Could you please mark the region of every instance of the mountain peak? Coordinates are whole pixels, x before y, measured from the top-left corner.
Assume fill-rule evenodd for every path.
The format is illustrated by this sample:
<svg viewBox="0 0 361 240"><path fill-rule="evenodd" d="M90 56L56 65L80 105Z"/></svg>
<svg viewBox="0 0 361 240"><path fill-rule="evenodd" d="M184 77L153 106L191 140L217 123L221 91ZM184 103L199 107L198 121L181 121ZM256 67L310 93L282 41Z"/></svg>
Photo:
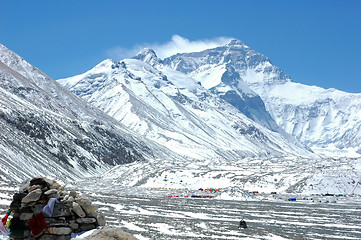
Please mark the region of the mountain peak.
<svg viewBox="0 0 361 240"><path fill-rule="evenodd" d="M235 39L231 40L227 45L228 46L245 46L245 45L242 41Z"/></svg>
<svg viewBox="0 0 361 240"><path fill-rule="evenodd" d="M156 53L155 52L152 48L145 48L141 50L135 57L147 55L151 55L152 56L157 57Z"/></svg>
<svg viewBox="0 0 361 240"><path fill-rule="evenodd" d="M114 60L110 59L106 59L96 65L93 69L97 71L101 71L105 69L107 69L116 64L116 62Z"/></svg>
<svg viewBox="0 0 361 240"><path fill-rule="evenodd" d="M136 59L144 62L149 64L153 66L158 64L162 63L162 60L159 58L158 57L153 49L149 48L145 48L139 52L133 59Z"/></svg>

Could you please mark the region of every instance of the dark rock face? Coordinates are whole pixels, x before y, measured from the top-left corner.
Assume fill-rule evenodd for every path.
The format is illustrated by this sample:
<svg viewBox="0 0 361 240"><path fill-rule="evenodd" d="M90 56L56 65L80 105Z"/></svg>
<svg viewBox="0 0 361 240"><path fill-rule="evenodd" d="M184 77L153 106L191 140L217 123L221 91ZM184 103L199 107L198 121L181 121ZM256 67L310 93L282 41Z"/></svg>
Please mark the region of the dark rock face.
<svg viewBox="0 0 361 240"><path fill-rule="evenodd" d="M13 112L12 114L7 114L3 113L0 117L13 127L22 132L38 144L45 150L48 152L55 147L60 150L56 153L53 153L53 157L67 165L71 165L69 162L69 157L77 161L80 165L86 169L89 167L83 162L87 160L77 149L77 146L91 153L95 157L105 163L111 165L128 163L144 159L142 155L135 150L133 145L121 137L116 131L112 131L103 126L99 126L95 124L89 124L89 129L85 129L76 122L68 120L66 124L70 131L77 132L78 135L87 136L87 138L81 139L76 138L63 140L61 137L53 137L55 136L68 135L65 131L59 127L61 124L56 125L49 122L46 116ZM46 139L53 139L50 142Z"/></svg>
<svg viewBox="0 0 361 240"><path fill-rule="evenodd" d="M66 240L71 239L71 233L76 233L93 229L105 225L105 219L103 214L97 211L96 207L92 204L90 200L77 194L73 191L69 193L65 192L63 187L55 181L43 177L26 180L20 187L19 193L15 193L10 208L12 216L9 227L11 240L35 239L48 240ZM78 216L73 207L75 205L85 214L81 217Z"/></svg>

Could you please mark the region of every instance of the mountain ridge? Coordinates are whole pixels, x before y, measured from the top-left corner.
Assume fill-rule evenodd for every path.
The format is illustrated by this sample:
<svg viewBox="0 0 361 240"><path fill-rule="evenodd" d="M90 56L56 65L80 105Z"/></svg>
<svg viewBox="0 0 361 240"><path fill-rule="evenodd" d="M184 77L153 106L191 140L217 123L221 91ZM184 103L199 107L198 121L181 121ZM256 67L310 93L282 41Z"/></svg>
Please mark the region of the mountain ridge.
<svg viewBox="0 0 361 240"><path fill-rule="evenodd" d="M161 146L142 138L137 134L126 128L120 123L76 96L16 54L0 44L0 126L2 130L0 134L0 151L1 179L6 182L11 181L21 181L25 178L41 175L45 175L68 180L78 179L102 173L116 165L139 161L144 161L150 158L167 156L171 158L183 158Z"/></svg>
<svg viewBox="0 0 361 240"><path fill-rule="evenodd" d="M97 67L81 75L64 80L83 100L54 83L52 79L34 70L29 63L20 62L20 66L11 68L0 60L0 107L0 149L1 181L20 181L24 178L36 175L45 175L71 181L102 174L101 179L108 179L114 185L148 187L188 187L192 189L213 185L239 193L241 189L257 189L267 192L274 190L278 192L337 192L352 193L361 191L355 184L359 182L360 159L341 158L343 159L322 158L310 152L295 140L272 130L254 121L213 92L202 86L202 82L183 73L160 64L152 66L136 59L127 59L117 62L108 59L97 65ZM251 96L255 96L255 92L246 85L241 89ZM227 79L231 83L236 83L239 73ZM119 120L106 115L98 107ZM90 106L84 100L91 102L94 106ZM223 85L224 89L232 87ZM25 69L25 74L20 72Z"/></svg>
<svg viewBox="0 0 361 240"><path fill-rule="evenodd" d="M220 69L226 69L229 65L239 74L238 78L233 78L234 82L225 81L219 76L217 84L213 84L212 88L225 88L225 86L238 89L238 84L246 85L262 99L269 114L282 129L321 154L344 156L361 156L360 140L361 108L361 94L348 93L333 89L325 89L314 86L309 86L293 82L289 76L271 62L269 58L253 50L240 41L234 41L227 45L194 53L180 53L164 59L163 63L172 68L185 73L201 82L204 86L208 87L211 80L209 72L216 71L213 75L220 75Z"/></svg>
<svg viewBox="0 0 361 240"><path fill-rule="evenodd" d="M217 98L215 94L202 87L197 81L178 71L173 70L163 65L152 49L144 49L132 59L125 59L118 62L107 60L108 65L99 64L85 73L69 78L58 80L61 84L132 129L161 144L181 153L186 145L188 150L189 157L194 156L202 157L198 154L194 155L195 150L194 143L198 152L203 152L205 158L216 157L225 158L218 152L223 148L232 153L231 148L225 146L233 144L236 151L243 149L244 153L239 152L231 158L247 156L256 153L268 154L286 152L292 155L291 151L286 149L295 147L294 152L300 151L301 145L293 145L296 141L290 138L286 140L279 136L275 137L278 133L270 133L264 128L253 123L222 99ZM256 136L246 136L254 131L260 136L269 136L258 140L266 145L268 150L261 149ZM276 138L280 139L282 147L274 145L270 148L272 141L276 142ZM211 142L219 141L219 149ZM227 135L215 130L222 129ZM273 140L265 140L271 135ZM215 122L208 121L213 118ZM222 110L224 115L220 115ZM307 150L303 150L306 155Z"/></svg>

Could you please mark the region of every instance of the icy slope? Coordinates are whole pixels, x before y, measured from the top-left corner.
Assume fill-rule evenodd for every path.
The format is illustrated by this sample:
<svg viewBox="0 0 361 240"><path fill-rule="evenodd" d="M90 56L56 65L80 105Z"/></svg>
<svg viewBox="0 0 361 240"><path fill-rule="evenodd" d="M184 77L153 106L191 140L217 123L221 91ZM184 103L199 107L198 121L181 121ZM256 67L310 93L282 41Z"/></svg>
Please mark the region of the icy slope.
<svg viewBox="0 0 361 240"><path fill-rule="evenodd" d="M290 82L284 84L275 86L268 91L270 111L279 124L287 131L316 150L327 149L330 151L339 150L334 153L343 154L347 154L347 150L351 156L353 151L361 154L361 94L353 94L347 93L333 89L324 89L314 86L309 86ZM307 96L306 98L301 96Z"/></svg>
<svg viewBox="0 0 361 240"><path fill-rule="evenodd" d="M143 139L138 135L128 130L118 122L79 98L20 57L2 45L0 45L0 167L0 175L1 181L20 181L26 177L42 175L51 176L61 179L76 179L100 173L116 165L137 161L143 161L151 157L160 157L165 156L181 158L160 146Z"/></svg>
<svg viewBox="0 0 361 240"><path fill-rule="evenodd" d="M163 63L200 81L203 86L218 94L224 99L234 105L234 96L245 98L243 92L252 99L252 91L247 91L247 86L262 98L267 110L276 122L280 126L288 133L294 136L315 150L327 149L328 154L334 155L338 152L344 156L349 150L353 156L359 156L355 152L361 153L361 94L354 94L343 92L333 89L324 89L313 86L309 86L291 82L290 77L277 67L266 57L250 48L241 41L235 40L224 46L199 52L178 54L163 60ZM264 119L267 113L261 110L263 118L256 115L252 110L262 109L262 103L253 100L249 116L259 122ZM267 123L261 121L261 124L277 131L270 119Z"/></svg>
<svg viewBox="0 0 361 240"><path fill-rule="evenodd" d="M283 130L276 124L274 120L267 111L264 103L258 94L251 90L246 83L242 80L241 76L237 70L238 66L234 65L231 59L232 58L226 54L230 54L227 47L221 47L216 49L218 51L207 50L197 53L178 54L163 60L163 63L176 70L186 73L193 78L199 81L205 88L218 95L231 104L248 117L266 127L274 131L282 133L286 138L286 134L283 134ZM240 42L236 41L231 45L242 44L240 48L237 49L237 53L232 55L235 59L239 59L248 52L248 47Z"/></svg>
<svg viewBox="0 0 361 240"><path fill-rule="evenodd" d="M146 49L134 58L116 62L107 59L84 74L65 79L57 80L63 85L76 94L116 119L129 128L183 156L193 159L225 159L229 160L252 156L310 155L310 152L294 142L284 138L281 134L272 131L254 122L231 105L203 87L196 81L185 74L164 66L152 50Z"/></svg>

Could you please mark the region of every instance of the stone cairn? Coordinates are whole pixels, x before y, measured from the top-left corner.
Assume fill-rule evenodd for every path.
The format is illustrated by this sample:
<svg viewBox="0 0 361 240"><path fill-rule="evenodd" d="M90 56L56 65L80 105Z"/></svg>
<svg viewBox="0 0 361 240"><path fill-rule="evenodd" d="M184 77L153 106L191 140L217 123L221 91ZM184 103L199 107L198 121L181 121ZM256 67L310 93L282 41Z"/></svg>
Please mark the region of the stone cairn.
<svg viewBox="0 0 361 240"><path fill-rule="evenodd" d="M21 240L25 239L30 240L66 240L71 239L71 234L90 230L105 225L105 218L103 214L96 209L89 199L79 196L75 191L65 192L63 187L55 181L42 177L29 179L20 186L19 192L14 194L10 207L12 218L9 223L10 235L11 240ZM48 207L52 212L44 211L44 207ZM53 208L49 207L51 200L53 203Z"/></svg>

